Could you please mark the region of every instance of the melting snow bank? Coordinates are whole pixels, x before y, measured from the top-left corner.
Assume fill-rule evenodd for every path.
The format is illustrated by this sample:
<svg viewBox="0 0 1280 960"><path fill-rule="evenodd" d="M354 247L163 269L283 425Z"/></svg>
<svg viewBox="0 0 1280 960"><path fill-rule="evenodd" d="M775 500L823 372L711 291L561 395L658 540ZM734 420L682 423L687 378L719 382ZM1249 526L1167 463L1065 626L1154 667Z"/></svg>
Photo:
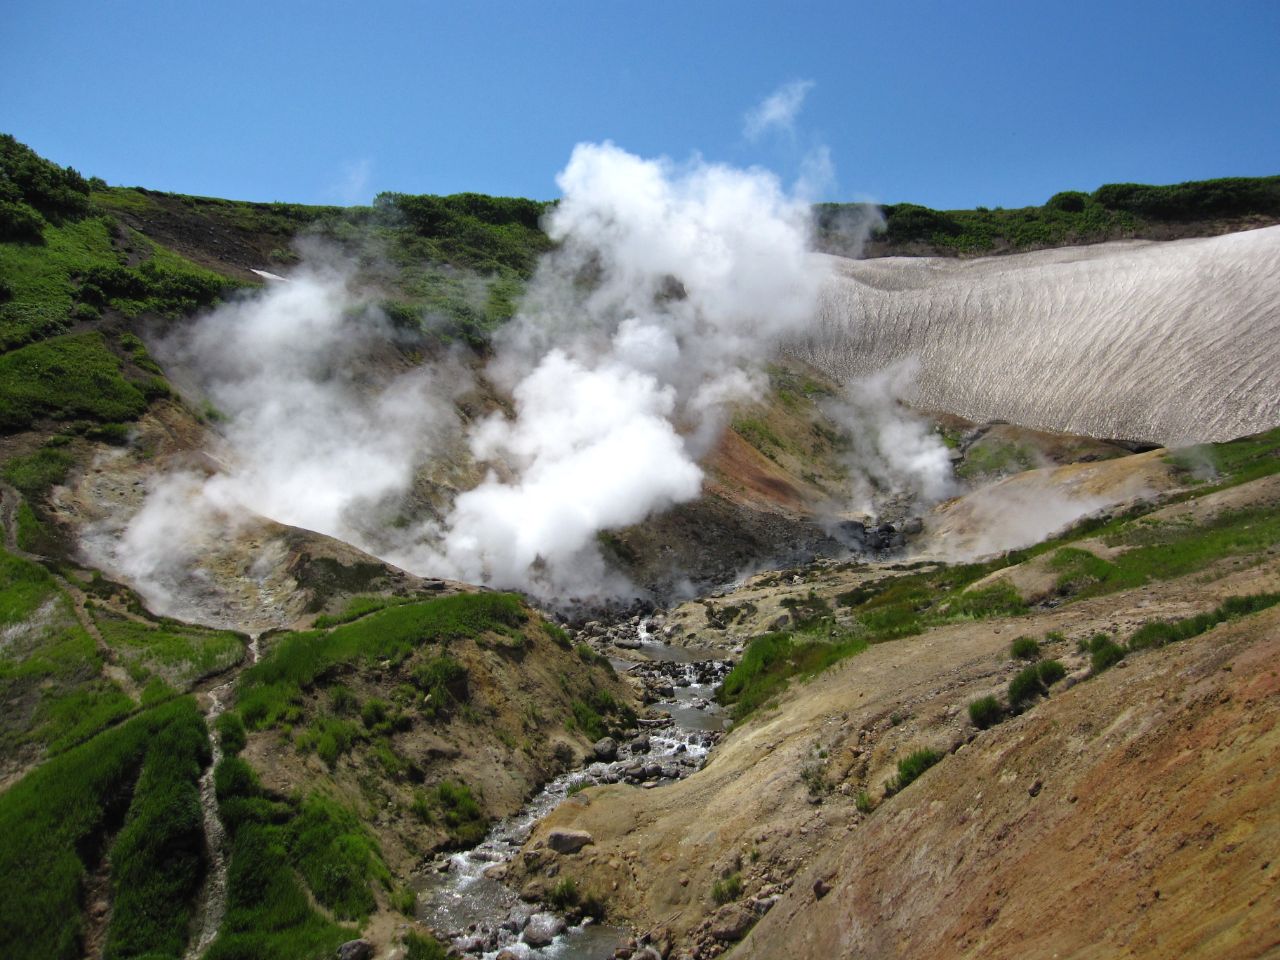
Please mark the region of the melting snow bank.
<svg viewBox="0 0 1280 960"><path fill-rule="evenodd" d="M724 726L717 707L711 700L714 687L731 668L727 661L678 662L656 660L619 666L640 677L650 699L670 716L640 721L635 736L621 744L608 737L594 745L597 760L584 768L555 778L521 812L495 825L480 845L442 861L421 886L418 918L444 935L466 956L493 958L507 950L519 957L565 960L598 960L626 941L626 930L589 921L573 927L553 913L526 903L500 880L501 866L514 858L539 821L577 789L598 784L625 782L653 789L687 776L701 767ZM662 657L667 648L649 643L646 653Z"/></svg>
<svg viewBox="0 0 1280 960"><path fill-rule="evenodd" d="M1267 429L1280 422L1280 230L1279 226L1209 238L1159 242L1117 242L976 259L894 258L860 261L829 258L835 271L823 294L818 330L795 349L798 355L841 380L859 379L912 356L920 362L912 404L981 421L999 418L1026 426L1097 437L1115 437L1164 443L1222 441Z"/></svg>

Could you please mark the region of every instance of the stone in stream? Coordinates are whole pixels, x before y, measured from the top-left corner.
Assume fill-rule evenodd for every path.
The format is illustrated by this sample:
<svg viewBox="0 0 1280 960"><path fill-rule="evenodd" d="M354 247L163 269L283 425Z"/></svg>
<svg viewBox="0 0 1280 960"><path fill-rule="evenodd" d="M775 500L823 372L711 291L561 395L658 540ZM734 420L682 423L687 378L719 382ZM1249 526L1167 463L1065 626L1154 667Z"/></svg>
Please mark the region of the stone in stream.
<svg viewBox="0 0 1280 960"><path fill-rule="evenodd" d="M604 737L593 745L594 756L601 761L612 761L616 759L618 750L618 742L611 737Z"/></svg>
<svg viewBox="0 0 1280 960"><path fill-rule="evenodd" d="M370 960L374 952L373 945L368 940L356 939L344 943L338 948L337 953L338 960Z"/></svg>
<svg viewBox="0 0 1280 960"><path fill-rule="evenodd" d="M531 917L522 934L522 940L531 947L540 947L550 945L555 937L566 929L566 922L561 918L546 912L535 914Z"/></svg>
<svg viewBox="0 0 1280 960"><path fill-rule="evenodd" d="M592 835L588 831L567 829L553 829L547 836L546 842L548 847L557 853L564 854L575 854L585 846L594 842Z"/></svg>

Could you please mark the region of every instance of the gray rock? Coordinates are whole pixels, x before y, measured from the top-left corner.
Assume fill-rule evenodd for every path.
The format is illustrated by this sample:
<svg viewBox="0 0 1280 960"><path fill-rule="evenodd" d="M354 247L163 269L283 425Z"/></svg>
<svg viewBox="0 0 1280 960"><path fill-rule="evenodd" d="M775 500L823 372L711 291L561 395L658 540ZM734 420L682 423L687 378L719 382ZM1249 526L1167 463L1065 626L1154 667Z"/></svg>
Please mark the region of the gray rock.
<svg viewBox="0 0 1280 960"><path fill-rule="evenodd" d="M341 960L370 960L374 952L374 946L368 941L361 938L343 943L337 950L337 957Z"/></svg>
<svg viewBox="0 0 1280 960"><path fill-rule="evenodd" d="M611 737L605 737L593 744L593 752L597 759L601 761L612 761L616 759L618 750L618 743Z"/></svg>
<svg viewBox="0 0 1280 960"><path fill-rule="evenodd" d="M561 854L575 854L585 846L594 842L591 834L587 831L566 829L554 829L547 835L547 845L553 850Z"/></svg>
<svg viewBox="0 0 1280 960"><path fill-rule="evenodd" d="M531 947L540 947L549 945L555 937L566 929L566 922L561 918L547 912L536 913L531 917L522 934L523 941Z"/></svg>
<svg viewBox="0 0 1280 960"><path fill-rule="evenodd" d="M754 913L743 906L733 903L722 908L714 915L710 930L711 936L722 942L735 942L742 939L750 929L757 919Z"/></svg>

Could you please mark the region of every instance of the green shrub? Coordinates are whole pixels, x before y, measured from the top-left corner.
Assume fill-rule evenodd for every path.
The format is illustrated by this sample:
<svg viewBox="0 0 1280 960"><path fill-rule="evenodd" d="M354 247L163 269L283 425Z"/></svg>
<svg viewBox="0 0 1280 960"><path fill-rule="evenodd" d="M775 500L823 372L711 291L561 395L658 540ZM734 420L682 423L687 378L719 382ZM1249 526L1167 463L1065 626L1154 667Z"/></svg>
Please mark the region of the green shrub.
<svg viewBox="0 0 1280 960"><path fill-rule="evenodd" d="M928 748L923 748L909 754L898 761L897 775L886 786L889 793L897 793L904 789L917 779L926 771L941 760L945 754Z"/></svg>
<svg viewBox="0 0 1280 960"><path fill-rule="evenodd" d="M1008 698L1011 711L1019 711L1029 702L1044 693L1044 686L1041 679L1039 666L1031 665L1018 672L1010 682L1008 690Z"/></svg>
<svg viewBox="0 0 1280 960"><path fill-rule="evenodd" d="M38 503L53 486L64 482L76 460L71 452L62 448L44 447L27 456L12 458L4 465L3 478L18 489L30 502Z"/></svg>
<svg viewBox="0 0 1280 960"><path fill-rule="evenodd" d="M406 936L405 941L406 949L405 960L446 960L447 954L447 949L429 934L424 935L413 932L409 932Z"/></svg>
<svg viewBox="0 0 1280 960"><path fill-rule="evenodd" d="M27 429L39 418L66 420L86 419L101 422L118 422L135 419L146 409L146 399L136 386L123 378L119 359L108 350L101 333L92 332L53 338L0 355L0 432L12 432Z"/></svg>
<svg viewBox="0 0 1280 960"><path fill-rule="evenodd" d="M715 881L712 888L712 897L715 903L722 905L739 898L742 893L743 885L740 873L735 871Z"/></svg>
<svg viewBox="0 0 1280 960"><path fill-rule="evenodd" d="M560 912L567 912L578 905L580 895L575 881L569 877L562 877L551 890L547 897L547 903Z"/></svg>
<svg viewBox="0 0 1280 960"><path fill-rule="evenodd" d="M1064 678L1066 674L1065 668L1058 660L1047 660L1039 663L1038 666L1039 678L1043 686L1047 687Z"/></svg>
<svg viewBox="0 0 1280 960"><path fill-rule="evenodd" d="M244 748L247 742L247 735L243 724L238 714L231 712L223 712L215 722L215 728L217 732L221 749L225 756L233 756L240 753Z"/></svg>
<svg viewBox="0 0 1280 960"><path fill-rule="evenodd" d="M1011 658L1031 661L1038 660L1041 654L1040 644L1034 639L1027 636L1022 636L1015 639L1011 645Z"/></svg>
<svg viewBox="0 0 1280 960"><path fill-rule="evenodd" d="M859 791L855 798L855 807L860 813L869 814L874 810L875 805L870 793L864 789Z"/></svg>
<svg viewBox="0 0 1280 960"><path fill-rule="evenodd" d="M1091 655L1091 669L1094 674L1100 673L1120 662L1125 656L1125 650L1104 634L1097 634L1090 642L1089 647Z"/></svg>
<svg viewBox="0 0 1280 960"><path fill-rule="evenodd" d="M974 725L980 729L986 729L998 723L1003 718L1003 709L996 697L988 695L973 701L968 705L969 716Z"/></svg>

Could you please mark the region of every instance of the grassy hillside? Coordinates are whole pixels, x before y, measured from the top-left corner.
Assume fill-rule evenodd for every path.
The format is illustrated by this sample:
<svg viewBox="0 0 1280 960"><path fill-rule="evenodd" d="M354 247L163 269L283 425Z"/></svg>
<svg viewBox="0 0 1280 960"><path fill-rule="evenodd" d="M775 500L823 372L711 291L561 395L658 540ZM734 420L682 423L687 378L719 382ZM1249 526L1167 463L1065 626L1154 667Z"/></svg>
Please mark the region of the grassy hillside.
<svg viewBox="0 0 1280 960"><path fill-rule="evenodd" d="M1071 190L1057 193L1040 206L1011 209L935 210L908 202L871 208L861 204L819 204L816 208L819 243L831 253L845 253L849 251L847 225L880 215L884 225L873 233L865 253L870 256L938 254L945 255L1009 252L1126 238L1162 239L1212 234L1280 222L1280 176L1252 178L1228 178L1160 186L1127 183L1103 185L1092 193Z"/></svg>

